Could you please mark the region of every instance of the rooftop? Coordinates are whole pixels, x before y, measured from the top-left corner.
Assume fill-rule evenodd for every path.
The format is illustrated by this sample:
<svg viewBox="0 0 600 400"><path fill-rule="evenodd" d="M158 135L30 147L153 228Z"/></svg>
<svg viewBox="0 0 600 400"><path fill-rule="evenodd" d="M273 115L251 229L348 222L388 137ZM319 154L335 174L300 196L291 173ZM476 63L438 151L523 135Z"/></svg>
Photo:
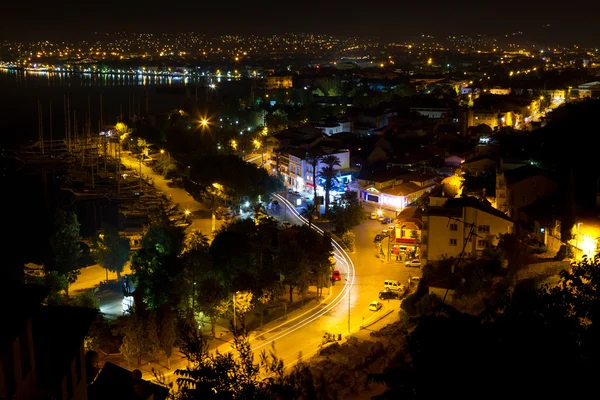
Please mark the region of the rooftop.
<svg viewBox="0 0 600 400"><path fill-rule="evenodd" d="M414 183L410 182L406 182L401 184L381 190L381 192L387 194L395 196L407 196L413 193L423 190L424 188Z"/></svg>
<svg viewBox="0 0 600 400"><path fill-rule="evenodd" d="M402 177L412 172L408 170L400 167L392 167L392 168L376 170L363 169L358 176L357 179L371 181L380 183L385 182Z"/></svg>
<svg viewBox="0 0 600 400"><path fill-rule="evenodd" d="M512 184L517 183L523 180L534 176L541 175L546 175L543 171L531 165L526 165L513 169L504 171L504 176L508 185Z"/></svg>
<svg viewBox="0 0 600 400"><path fill-rule="evenodd" d="M135 400L146 399L161 400L166 399L169 393L169 389L142 379L140 374L138 379L134 378L134 372L129 371L110 362L106 362L104 366L93 383L90 385L88 393L90 400L103 400L107 399L114 400Z"/></svg>
<svg viewBox="0 0 600 400"><path fill-rule="evenodd" d="M454 198L448 199L444 205L431 207L425 212L426 215L449 216L451 215L456 216L462 215L462 209L466 207L474 208L510 222L513 222L507 215L492 207L489 202L473 197L462 197L458 198Z"/></svg>

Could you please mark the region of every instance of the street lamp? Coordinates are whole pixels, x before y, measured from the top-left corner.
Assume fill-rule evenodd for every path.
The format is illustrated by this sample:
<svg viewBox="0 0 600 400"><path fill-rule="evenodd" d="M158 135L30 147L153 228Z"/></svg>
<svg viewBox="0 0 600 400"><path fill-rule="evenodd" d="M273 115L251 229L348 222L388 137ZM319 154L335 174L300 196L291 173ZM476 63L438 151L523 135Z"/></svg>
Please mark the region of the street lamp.
<svg viewBox="0 0 600 400"><path fill-rule="evenodd" d="M345 277L345 281L349 284L348 291L348 332L349 334L351 329L350 324L350 309L351 291L351 286L350 281L348 281Z"/></svg>

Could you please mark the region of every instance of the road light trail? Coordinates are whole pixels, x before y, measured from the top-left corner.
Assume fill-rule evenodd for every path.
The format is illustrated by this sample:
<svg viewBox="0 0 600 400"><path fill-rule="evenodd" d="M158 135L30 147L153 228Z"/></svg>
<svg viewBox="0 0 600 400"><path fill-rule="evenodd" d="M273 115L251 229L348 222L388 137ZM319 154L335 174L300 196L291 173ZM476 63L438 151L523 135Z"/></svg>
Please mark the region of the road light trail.
<svg viewBox="0 0 600 400"><path fill-rule="evenodd" d="M300 329L324 315L339 305L349 294L355 279L355 268L353 263L349 256L341 246L332 238L331 240L334 248L334 257L346 265L349 279L346 282L341 292L336 296L332 302L322 309L317 311L312 315L287 328L273 336L254 348L256 350L268 345ZM279 194L273 195L284 204L292 213L296 217L306 224L308 224L308 220L300 215L290 202ZM313 225L310 227L319 233L324 236L324 231L318 227Z"/></svg>

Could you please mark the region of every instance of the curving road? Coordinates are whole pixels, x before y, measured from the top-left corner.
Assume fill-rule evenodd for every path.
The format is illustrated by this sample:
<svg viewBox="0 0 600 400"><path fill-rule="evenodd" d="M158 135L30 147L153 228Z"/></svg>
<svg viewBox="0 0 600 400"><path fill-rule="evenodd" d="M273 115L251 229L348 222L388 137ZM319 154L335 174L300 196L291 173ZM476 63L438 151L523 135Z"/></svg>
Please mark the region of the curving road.
<svg viewBox="0 0 600 400"><path fill-rule="evenodd" d="M274 351L283 361L286 368L303 359L308 358L318 351L322 343L323 334L327 332L342 336L358 331L362 326L378 320L388 312L398 310L399 301L384 302L384 308L377 312L368 311L368 306L371 301L376 299L378 293L382 288L383 280L373 279L369 276L365 276L359 279L353 258L346 252L340 244L332 240L336 264L335 268L339 270L342 276L342 280L333 286L329 296L319 305L292 319L262 333L258 336L251 338L252 347L256 357L263 351ZM273 198L278 200L282 207L276 212L271 213L280 220L287 220L294 224L308 224L308 222L285 197L274 193ZM325 232L314 224L312 228L321 235ZM371 263L381 263L374 256ZM221 350L230 351L231 347L226 347ZM364 271L370 271L369 267Z"/></svg>

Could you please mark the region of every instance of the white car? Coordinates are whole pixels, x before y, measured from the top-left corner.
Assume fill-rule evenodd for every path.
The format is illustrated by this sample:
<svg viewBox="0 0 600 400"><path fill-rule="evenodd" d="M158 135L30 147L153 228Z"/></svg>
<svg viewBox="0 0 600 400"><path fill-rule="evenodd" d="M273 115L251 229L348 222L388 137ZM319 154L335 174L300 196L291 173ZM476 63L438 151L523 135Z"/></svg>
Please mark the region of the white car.
<svg viewBox="0 0 600 400"><path fill-rule="evenodd" d="M372 301L369 306L369 310L374 311L378 311L382 308L383 304L379 301Z"/></svg>
<svg viewBox="0 0 600 400"><path fill-rule="evenodd" d="M420 267L421 265L421 263L419 259L414 259L406 261L406 266L409 267Z"/></svg>
<svg viewBox="0 0 600 400"><path fill-rule="evenodd" d="M372 212L370 215L370 219L373 220L377 220L378 218L378 214L376 212Z"/></svg>

